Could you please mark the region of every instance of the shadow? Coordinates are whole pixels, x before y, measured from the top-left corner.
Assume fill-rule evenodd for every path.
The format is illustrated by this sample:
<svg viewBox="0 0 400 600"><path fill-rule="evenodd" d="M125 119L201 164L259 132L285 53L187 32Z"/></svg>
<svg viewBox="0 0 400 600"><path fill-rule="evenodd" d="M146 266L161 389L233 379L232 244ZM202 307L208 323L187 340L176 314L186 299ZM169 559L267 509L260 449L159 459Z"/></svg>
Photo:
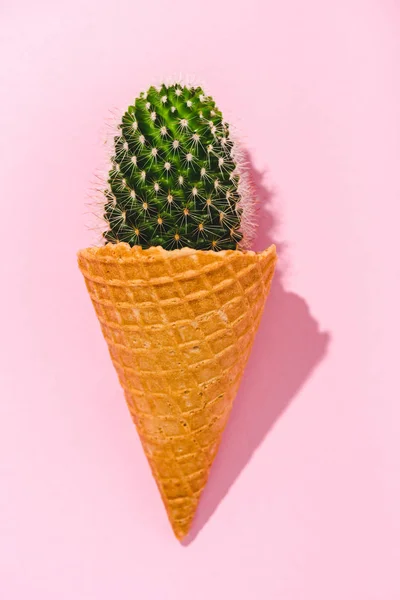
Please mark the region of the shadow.
<svg viewBox="0 0 400 600"><path fill-rule="evenodd" d="M330 334L320 331L318 323L311 315L306 301L297 294L286 291L283 286L281 269L283 249L282 245L276 244L278 253L278 268L274 276L271 291L247 367L225 431L219 451L213 465L208 482L201 498L191 531L182 543L185 547L192 542L213 514L268 433L326 354L329 343ZM251 157L247 153L250 175L259 201L258 234L252 249L259 251L273 243L272 235L277 222L271 208L272 193L263 183L264 174L253 168Z"/></svg>

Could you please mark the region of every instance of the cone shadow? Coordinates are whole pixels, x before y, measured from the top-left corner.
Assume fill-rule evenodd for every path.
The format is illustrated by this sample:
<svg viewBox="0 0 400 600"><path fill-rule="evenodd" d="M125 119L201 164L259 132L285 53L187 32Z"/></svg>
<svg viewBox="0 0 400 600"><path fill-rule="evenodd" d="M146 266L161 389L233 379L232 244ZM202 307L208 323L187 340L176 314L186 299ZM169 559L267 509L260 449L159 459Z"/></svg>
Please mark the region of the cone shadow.
<svg viewBox="0 0 400 600"><path fill-rule="evenodd" d="M194 540L213 514L268 433L326 354L330 337L329 333L320 331L320 326L310 313L306 300L298 295L284 289L279 258L282 254L282 248L277 243L278 257L278 268L275 274L271 290L248 364L223 437L220 448L211 470L209 480L201 498L191 531L181 543L186 547ZM258 236L253 247L259 252L274 242L272 236L276 223L276 218L271 209L272 192L263 184L264 173L255 170L250 157L247 153L250 175L260 203Z"/></svg>

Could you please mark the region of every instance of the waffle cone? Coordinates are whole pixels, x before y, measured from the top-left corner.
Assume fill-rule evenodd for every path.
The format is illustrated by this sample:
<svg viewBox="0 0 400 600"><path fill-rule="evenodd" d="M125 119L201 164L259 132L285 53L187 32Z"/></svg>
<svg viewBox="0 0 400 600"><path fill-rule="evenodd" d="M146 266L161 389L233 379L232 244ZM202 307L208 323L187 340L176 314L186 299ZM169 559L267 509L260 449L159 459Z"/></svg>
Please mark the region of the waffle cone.
<svg viewBox="0 0 400 600"><path fill-rule="evenodd" d="M165 506L176 537L181 540L188 532L213 461L250 353L274 272L276 253L274 245L260 253L227 250L218 252L189 249L167 251L159 247L144 250L120 243L82 250L78 254L78 262L103 332L131 414Z"/></svg>

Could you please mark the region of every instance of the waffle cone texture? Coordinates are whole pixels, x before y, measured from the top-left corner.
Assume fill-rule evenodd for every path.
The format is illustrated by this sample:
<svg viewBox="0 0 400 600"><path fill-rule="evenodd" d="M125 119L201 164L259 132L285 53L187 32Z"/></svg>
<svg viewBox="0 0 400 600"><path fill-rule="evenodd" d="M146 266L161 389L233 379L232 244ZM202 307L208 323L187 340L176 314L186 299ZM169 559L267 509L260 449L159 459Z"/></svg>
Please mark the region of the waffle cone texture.
<svg viewBox="0 0 400 600"><path fill-rule="evenodd" d="M105 338L129 408L176 537L180 540L187 535L214 459L246 365L269 291L276 262L275 245L260 253L232 250L216 252L186 248L170 251L155 246L145 250L122 243L95 248L88 248L78 252L78 262Z"/></svg>

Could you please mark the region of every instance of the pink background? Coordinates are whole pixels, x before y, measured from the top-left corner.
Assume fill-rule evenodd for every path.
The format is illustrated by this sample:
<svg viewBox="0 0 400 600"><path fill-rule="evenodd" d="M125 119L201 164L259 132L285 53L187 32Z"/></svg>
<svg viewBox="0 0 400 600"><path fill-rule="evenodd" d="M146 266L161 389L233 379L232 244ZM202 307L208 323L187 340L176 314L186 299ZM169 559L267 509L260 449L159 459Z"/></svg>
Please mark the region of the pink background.
<svg viewBox="0 0 400 600"><path fill-rule="evenodd" d="M1 7L1 235L0 462L0 597L6 600L87 600L239 598L285 600L394 600L400 598L400 483L399 296L400 140L400 9L395 0L292 0L114 1L74 0L58 2L2 0ZM84 205L95 169L103 164L102 135L109 108L126 105L154 79L179 72L197 75L243 131L263 208L257 248L275 240L280 250L280 267L251 360L191 535L185 546L174 539L130 418L75 259L76 250L93 242Z"/></svg>

